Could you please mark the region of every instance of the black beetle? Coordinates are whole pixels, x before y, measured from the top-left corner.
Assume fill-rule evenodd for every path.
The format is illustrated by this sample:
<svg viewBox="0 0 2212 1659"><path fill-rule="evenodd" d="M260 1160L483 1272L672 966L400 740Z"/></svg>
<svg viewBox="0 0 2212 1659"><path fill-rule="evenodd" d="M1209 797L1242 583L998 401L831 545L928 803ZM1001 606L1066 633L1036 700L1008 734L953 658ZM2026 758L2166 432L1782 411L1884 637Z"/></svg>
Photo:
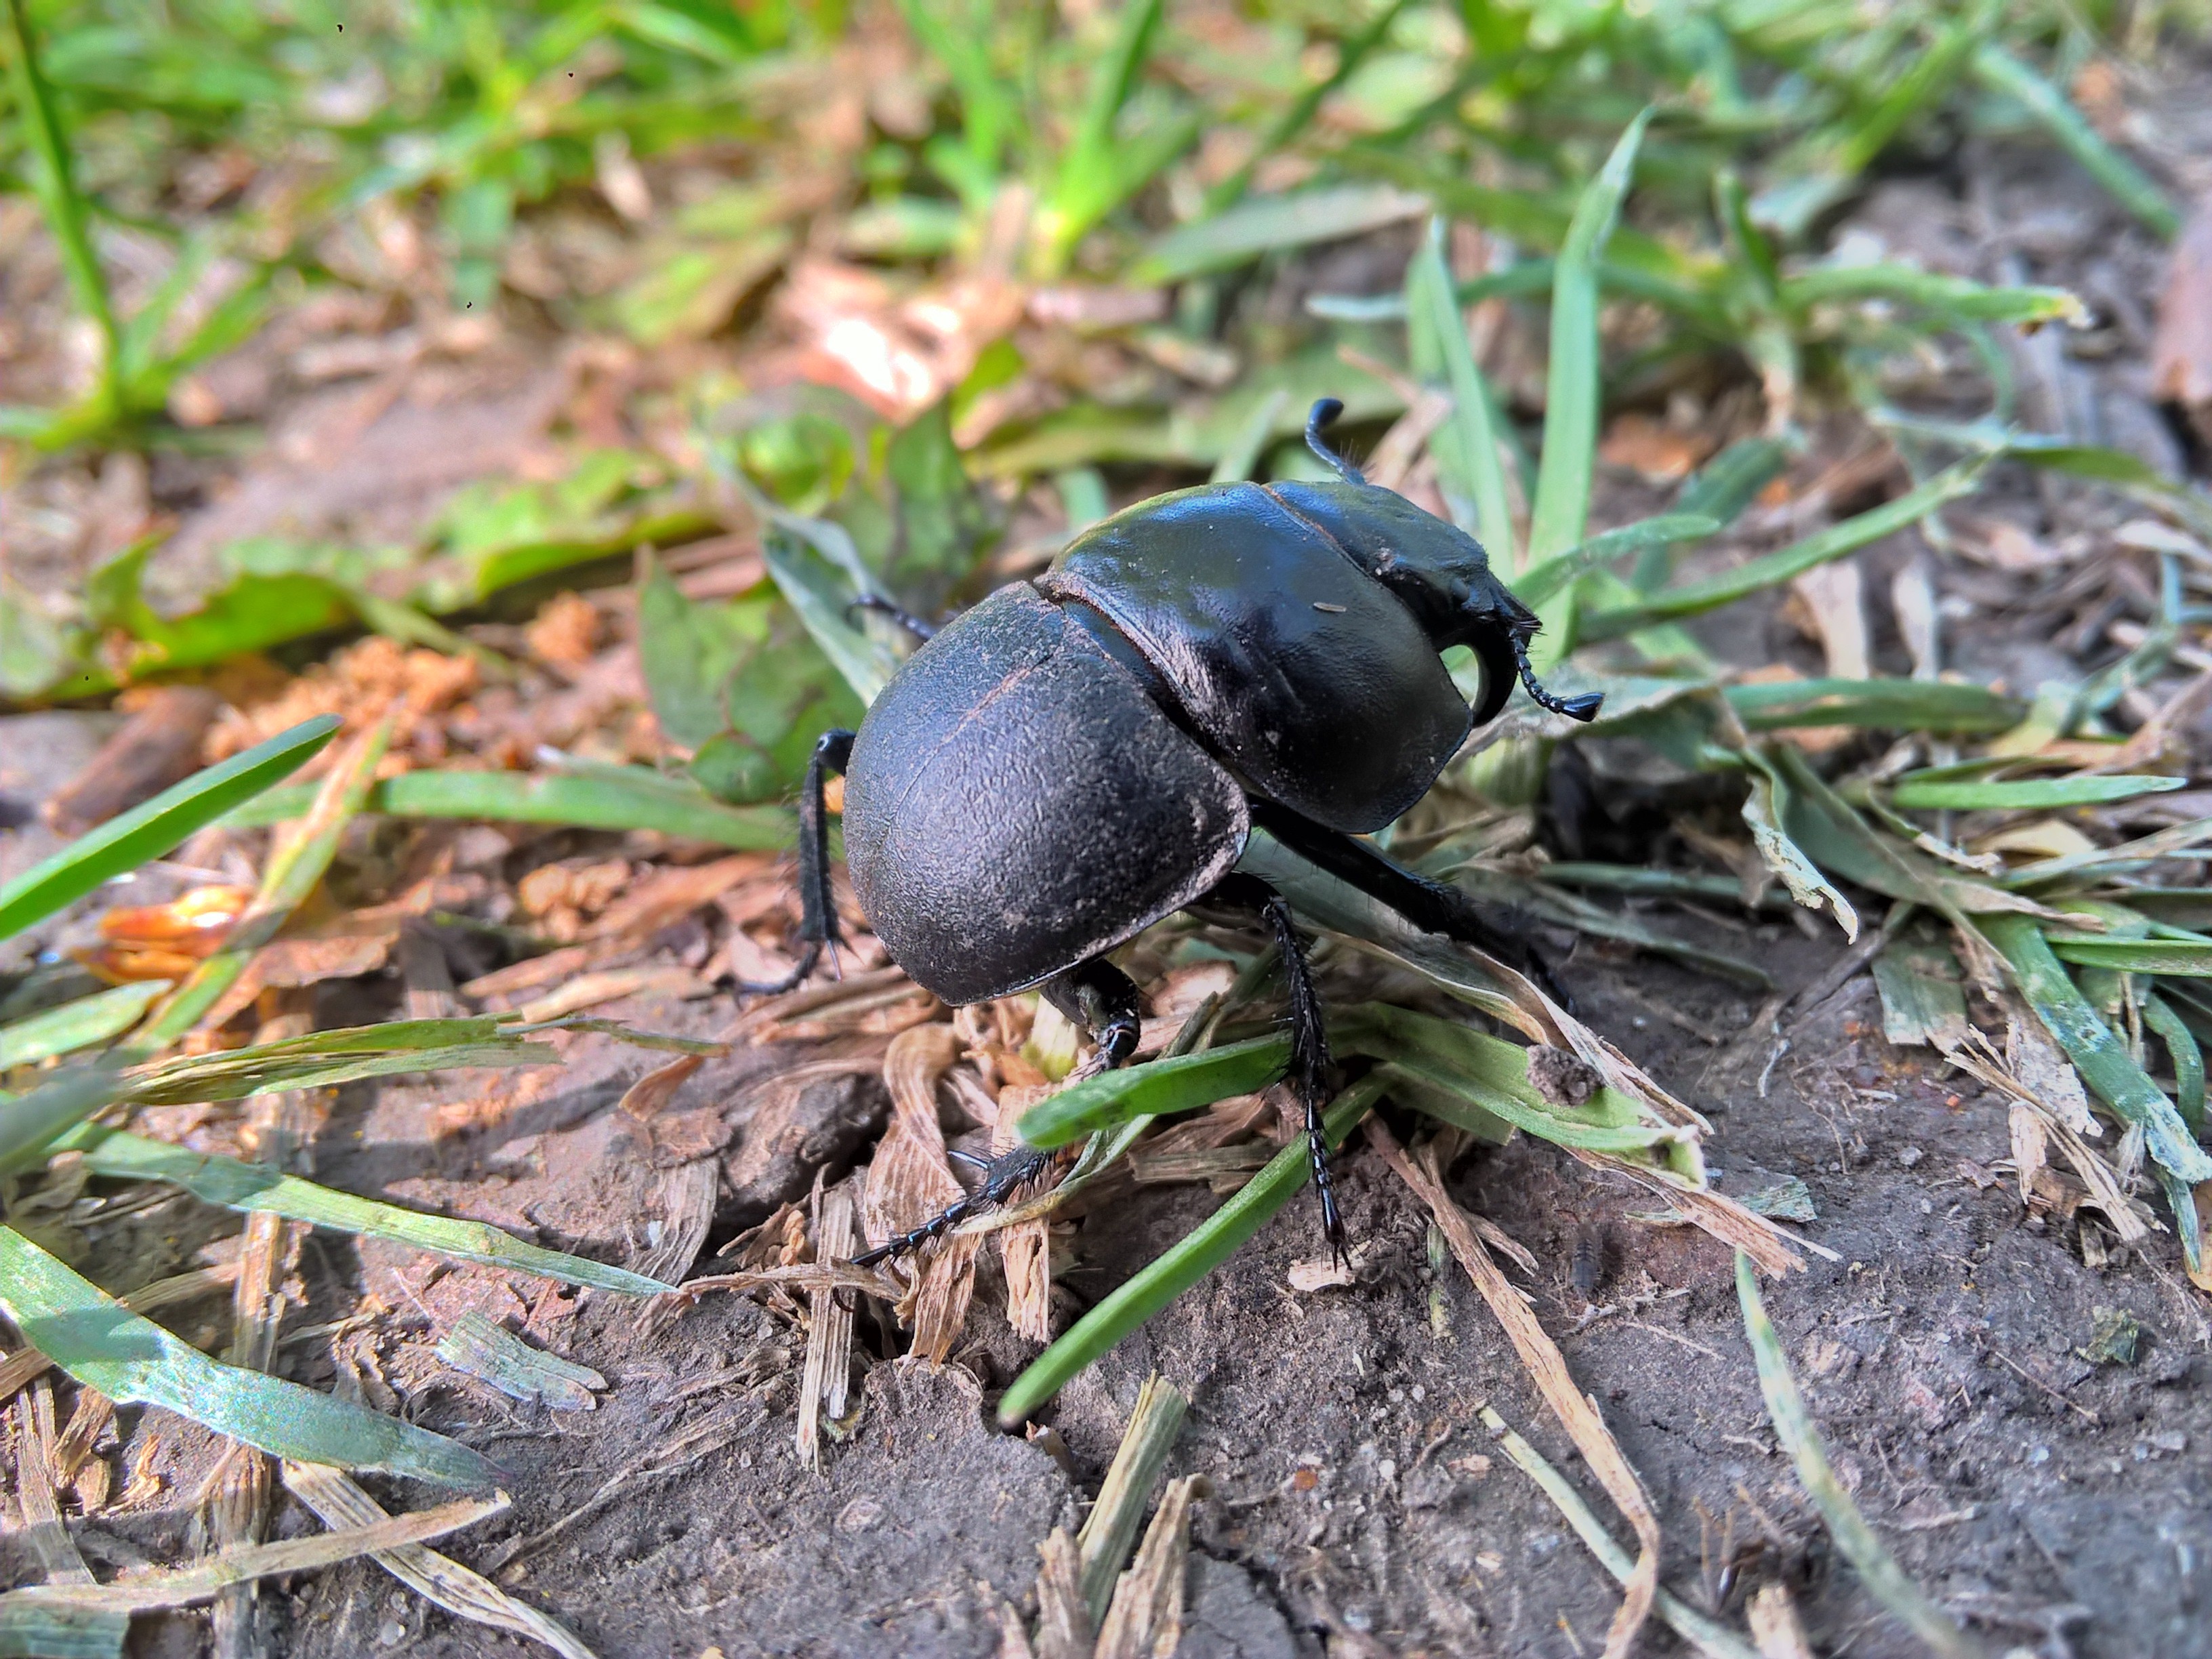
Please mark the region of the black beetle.
<svg viewBox="0 0 2212 1659"><path fill-rule="evenodd" d="M1234 869L1254 824L1425 929L1526 959L1456 890L1402 868L1357 836L1382 829L1419 801L1475 726L1497 716L1517 678L1541 706L1587 721L1601 697L1554 698L1535 678L1526 650L1539 619L1498 580L1473 538L1365 479L1323 439L1342 405L1324 398L1310 411L1306 441L1342 482L1218 484L1170 493L1123 510L1073 539L1042 577L1006 585L937 631L874 599L926 640L876 697L859 731L824 733L811 762L799 810L803 953L781 990L801 981L839 938L828 877L823 789L827 773L845 773L844 836L853 890L890 956L918 983L953 1006L1037 988L1096 1041L1091 1071L1125 1062L1139 1041L1139 994L1107 954L1172 911L1193 905L1258 915L1276 941L1289 987L1292 1083L1304 1107L1325 1229L1334 1250L1343 1240L1320 1130L1328 1056L1317 1001L1288 907L1273 887ZM1049 1155L1024 1149L990 1164L979 1193L859 1260L866 1263L911 1248L1038 1176ZM1438 653L1458 643L1472 647L1483 669L1480 706L1464 703Z"/></svg>

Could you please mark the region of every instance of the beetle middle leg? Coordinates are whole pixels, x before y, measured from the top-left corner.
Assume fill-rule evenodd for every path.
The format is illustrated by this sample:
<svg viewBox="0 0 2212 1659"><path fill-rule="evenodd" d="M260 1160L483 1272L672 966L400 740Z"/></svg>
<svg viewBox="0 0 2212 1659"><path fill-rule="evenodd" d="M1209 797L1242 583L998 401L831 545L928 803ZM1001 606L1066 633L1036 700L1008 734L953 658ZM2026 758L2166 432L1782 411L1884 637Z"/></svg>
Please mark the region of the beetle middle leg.
<svg viewBox="0 0 2212 1659"><path fill-rule="evenodd" d="M1476 947L1526 974L1563 1006L1571 1009L1571 1000L1540 956L1524 943L1504 933L1485 918L1473 900L1458 888L1406 868L1364 840L1322 827L1273 804L1253 800L1252 821L1294 852L1393 909L1419 928Z"/></svg>
<svg viewBox="0 0 2212 1659"><path fill-rule="evenodd" d="M776 994L791 990L807 979L826 950L836 965L836 949L842 938L830 877L824 792L829 774L843 772L849 763L855 732L838 727L822 733L811 755L800 795L798 848L799 886L802 907L800 956L793 970L781 980L763 983L738 981L739 992L756 994Z"/></svg>
<svg viewBox="0 0 2212 1659"><path fill-rule="evenodd" d="M1141 999L1138 988L1122 971L1102 957L1086 961L1048 981L1042 988L1046 1000L1091 1036L1095 1051L1068 1075L1071 1082L1121 1066L1133 1054L1140 1035ZM979 1188L916 1227L853 1258L854 1265L866 1266L912 1251L976 1212L1001 1206L1045 1175L1054 1164L1073 1153L1075 1147L1048 1150L1019 1145L986 1163Z"/></svg>
<svg viewBox="0 0 2212 1659"><path fill-rule="evenodd" d="M1291 1054L1288 1078L1304 1110L1313 1181L1321 1203L1324 1231L1335 1261L1341 1265L1347 1261L1344 1227L1334 1191L1323 1117L1329 1095L1327 1079L1329 1054L1319 996L1287 902L1271 884L1255 876L1237 872L1228 877L1209 891L1199 908L1229 907L1256 915L1271 933L1280 957L1287 994Z"/></svg>

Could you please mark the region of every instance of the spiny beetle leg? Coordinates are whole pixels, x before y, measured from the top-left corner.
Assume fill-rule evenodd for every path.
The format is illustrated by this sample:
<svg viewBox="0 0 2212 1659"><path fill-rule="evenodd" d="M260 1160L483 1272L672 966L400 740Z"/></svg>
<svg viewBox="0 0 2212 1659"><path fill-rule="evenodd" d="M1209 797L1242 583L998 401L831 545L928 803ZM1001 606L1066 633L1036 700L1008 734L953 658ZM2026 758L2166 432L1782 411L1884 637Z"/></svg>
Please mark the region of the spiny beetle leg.
<svg viewBox="0 0 2212 1659"><path fill-rule="evenodd" d="M1489 923L1470 897L1457 888L1422 875L1395 862L1367 842L1325 828L1273 804L1254 800L1250 805L1254 822L1300 855L1393 909L1418 928L1472 945L1501 959L1535 981L1553 1000L1571 1012L1573 1003L1540 953Z"/></svg>
<svg viewBox="0 0 2212 1659"><path fill-rule="evenodd" d="M1329 1055L1320 1000L1287 901L1270 884L1256 877L1240 873L1226 878L1206 895L1206 904L1233 907L1255 914L1272 934L1281 961L1286 988L1291 1052L1288 1078L1304 1110L1313 1180L1322 1208L1323 1226L1334 1261L1348 1266L1345 1230L1334 1191L1323 1115L1329 1096L1327 1077Z"/></svg>
<svg viewBox="0 0 2212 1659"><path fill-rule="evenodd" d="M1095 958L1057 976L1042 987L1045 998L1092 1035L1094 1054L1071 1075L1071 1080L1121 1066L1133 1054L1140 1034L1141 1000L1137 986L1104 958ZM980 1187L912 1230L853 1258L854 1265L867 1266L913 1251L977 1212L1000 1206L1045 1175L1071 1149L1045 1150L1019 1145L988 1161ZM950 1153L972 1164L971 1154Z"/></svg>
<svg viewBox="0 0 2212 1659"><path fill-rule="evenodd" d="M798 846L799 887L803 908L799 935L802 945L797 965L782 980L763 983L740 981L738 989L745 994L777 994L793 989L808 978L826 950L835 969L841 934L830 878L824 792L828 775L844 772L848 765L855 733L842 728L823 732L811 757L800 798Z"/></svg>

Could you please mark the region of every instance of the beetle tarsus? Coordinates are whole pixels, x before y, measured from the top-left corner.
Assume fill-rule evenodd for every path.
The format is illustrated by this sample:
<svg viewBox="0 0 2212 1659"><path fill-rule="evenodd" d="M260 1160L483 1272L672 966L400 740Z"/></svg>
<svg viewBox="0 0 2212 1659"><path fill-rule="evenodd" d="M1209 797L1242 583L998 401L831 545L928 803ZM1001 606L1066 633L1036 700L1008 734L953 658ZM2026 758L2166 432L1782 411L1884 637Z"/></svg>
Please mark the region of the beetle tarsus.
<svg viewBox="0 0 2212 1659"><path fill-rule="evenodd" d="M846 608L848 614L854 610L872 611L889 618L925 643L935 636L938 626L904 609L888 599L874 593L863 593L850 602Z"/></svg>
<svg viewBox="0 0 2212 1659"><path fill-rule="evenodd" d="M1133 981L1103 957L1086 961L1048 981L1042 990L1048 1001L1091 1033L1094 1052L1069 1075L1070 1082L1120 1066L1133 1054L1141 1030L1141 996ZM1067 1149L1048 1150L1019 1145L987 1162L981 1186L915 1228L853 1258L855 1266L868 1266L914 1251L975 1213L1000 1206L1044 1176ZM949 1152L948 1156L975 1163L972 1154Z"/></svg>
<svg viewBox="0 0 2212 1659"><path fill-rule="evenodd" d="M1520 680L1533 701L1546 709L1586 723L1595 719L1599 713L1605 694L1591 692L1562 699L1547 690L1536 676L1528 656L1525 637L1516 635L1511 643Z"/></svg>
<svg viewBox="0 0 2212 1659"><path fill-rule="evenodd" d="M838 727L821 735L811 757L800 797L798 856L802 915L799 932L801 949L795 968L781 980L765 983L738 981L738 990L747 994L779 994L796 988L811 974L826 951L834 970L842 978L836 948L842 939L830 880L824 793L829 774L843 773L849 763L855 733Z"/></svg>
<svg viewBox="0 0 2212 1659"><path fill-rule="evenodd" d="M1344 405L1339 398L1322 398L1312 405L1305 429L1305 441L1312 453L1348 484L1363 485L1367 482L1361 471L1329 444L1323 434L1340 416Z"/></svg>

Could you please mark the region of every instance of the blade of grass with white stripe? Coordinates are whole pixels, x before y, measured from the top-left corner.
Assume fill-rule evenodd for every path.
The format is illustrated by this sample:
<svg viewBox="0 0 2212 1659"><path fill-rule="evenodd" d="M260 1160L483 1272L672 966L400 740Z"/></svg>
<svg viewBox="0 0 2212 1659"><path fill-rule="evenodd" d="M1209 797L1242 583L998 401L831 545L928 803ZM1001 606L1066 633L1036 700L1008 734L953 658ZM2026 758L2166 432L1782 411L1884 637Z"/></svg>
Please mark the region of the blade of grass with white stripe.
<svg viewBox="0 0 2212 1659"><path fill-rule="evenodd" d="M1298 1135L1207 1219L1102 1300L1024 1370L1000 1401L998 1415L1002 1426L1018 1425L1049 1400L1068 1380L1227 1260L1301 1188L1310 1177L1310 1162L1304 1134ZM1326 1113L1324 1127L1331 1146L1338 1146L1386 1089L1382 1079L1370 1078L1345 1091Z"/></svg>
<svg viewBox="0 0 2212 1659"><path fill-rule="evenodd" d="M416 1477L441 1485L482 1487L491 1485L497 1471L483 1455L457 1441L257 1371L218 1363L145 1318L134 1314L12 1229L0 1226L0 1306L26 1340L76 1380L119 1403L158 1406L278 1457Z"/></svg>
<svg viewBox="0 0 2212 1659"><path fill-rule="evenodd" d="M1871 1594L1942 1659L1982 1659L1981 1650L1911 1579L1875 1533L1836 1474L1790 1372L1779 1340L1767 1316L1750 1259L1740 1251L1736 1257L1736 1281L1747 1331L1771 1421L1841 1553L1856 1570Z"/></svg>
<svg viewBox="0 0 2212 1659"><path fill-rule="evenodd" d="M1630 553L1700 539L1710 536L1722 528L1718 520L1695 513L1658 516L1598 535L1559 556L1532 567L1510 583L1516 595L1531 606L1539 606L1571 582Z"/></svg>
<svg viewBox="0 0 2212 1659"><path fill-rule="evenodd" d="M2112 803L2184 788L2189 780L2179 776L2131 775L2090 775L2035 780L1992 781L1919 780L1908 774L1898 781L1891 793L1891 805L1905 811L2017 811L2053 809Z"/></svg>
<svg viewBox="0 0 2212 1659"><path fill-rule="evenodd" d="M668 1286L621 1267L526 1243L489 1224L421 1212L391 1203L353 1195L238 1159L197 1152L130 1133L94 1128L73 1140L91 1174L108 1179L167 1182L204 1201L242 1213L267 1212L334 1231L389 1240L450 1258L526 1273L564 1283L644 1296L659 1295Z"/></svg>
<svg viewBox="0 0 2212 1659"><path fill-rule="evenodd" d="M1442 251L1443 220L1435 217L1407 270L1404 285L1409 359L1417 377L1449 387L1454 411L1429 444L1448 500L1473 507L1471 529L1483 544L1496 569L1510 573L1518 564L1509 487L1499 444L1499 416L1494 397L1474 362Z"/></svg>
<svg viewBox="0 0 2212 1659"><path fill-rule="evenodd" d="M334 716L319 716L198 774L77 839L61 851L0 889L0 939L8 938L115 878L169 853L199 829L214 822L295 770L328 743L340 726Z"/></svg>

